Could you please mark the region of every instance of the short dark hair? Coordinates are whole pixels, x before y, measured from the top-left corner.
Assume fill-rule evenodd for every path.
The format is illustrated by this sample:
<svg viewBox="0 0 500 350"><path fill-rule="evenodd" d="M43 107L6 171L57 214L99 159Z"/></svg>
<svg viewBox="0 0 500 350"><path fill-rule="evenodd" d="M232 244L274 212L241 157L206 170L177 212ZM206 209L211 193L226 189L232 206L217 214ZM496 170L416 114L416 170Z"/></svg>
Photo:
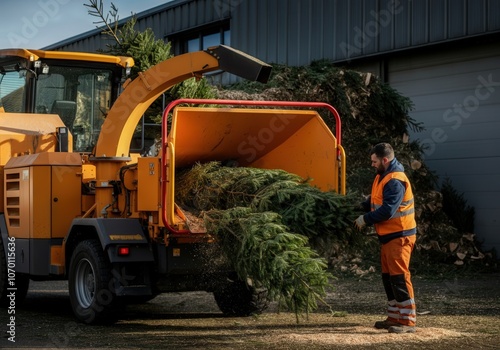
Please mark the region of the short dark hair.
<svg viewBox="0 0 500 350"><path fill-rule="evenodd" d="M380 143L371 148L370 155L375 154L377 158L382 158L386 157L390 159L394 158L394 151L392 147L389 143Z"/></svg>

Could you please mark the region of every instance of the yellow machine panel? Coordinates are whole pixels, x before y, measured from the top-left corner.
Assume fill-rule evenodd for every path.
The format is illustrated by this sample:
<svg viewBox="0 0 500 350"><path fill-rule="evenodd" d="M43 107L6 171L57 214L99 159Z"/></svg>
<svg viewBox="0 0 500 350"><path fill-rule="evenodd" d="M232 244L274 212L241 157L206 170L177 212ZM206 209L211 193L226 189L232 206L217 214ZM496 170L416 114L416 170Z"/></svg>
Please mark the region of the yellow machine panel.
<svg viewBox="0 0 500 350"><path fill-rule="evenodd" d="M29 203L32 222L31 220L30 238L51 238L51 187L47 185L50 183L51 173L50 166L45 165L41 166L30 166L30 199Z"/></svg>
<svg viewBox="0 0 500 350"><path fill-rule="evenodd" d="M51 238L64 238L66 235L73 219L81 215L81 166L70 166L56 165L51 167L51 183L52 187L51 206L52 211L51 216L52 228Z"/></svg>
<svg viewBox="0 0 500 350"><path fill-rule="evenodd" d="M38 239L47 238L63 238L66 234L72 220L81 215L81 159L79 155L74 153L60 153L47 152L12 158L7 163L4 170L5 202L4 200L6 221L10 235L19 238L33 238Z"/></svg>
<svg viewBox="0 0 500 350"><path fill-rule="evenodd" d="M138 201L138 211L158 211L160 204L159 188L160 184L159 180L160 176L160 162L159 158L151 157L146 157L142 158L138 158L138 184L140 184L137 191Z"/></svg>
<svg viewBox="0 0 500 350"><path fill-rule="evenodd" d="M0 143L3 147L0 147L0 165L4 165L12 157L43 152L52 152L56 151L57 141L55 134L57 127L64 127L65 125L58 115L50 114L9 113L0 113ZM70 134L70 140L69 145L72 146L72 135Z"/></svg>
<svg viewBox="0 0 500 350"><path fill-rule="evenodd" d="M57 115L44 114L12 113L0 113L0 174L3 174L3 167L11 158L43 152L55 152L57 145L57 139L55 133L57 127L64 127L65 125ZM4 201L0 201L0 212L4 211ZM72 135L69 134L69 145L71 148L72 142ZM3 186L0 190L0 194L4 193Z"/></svg>
<svg viewBox="0 0 500 350"><path fill-rule="evenodd" d="M96 179L96 166L92 164L83 164L82 167L82 182L86 183L90 181L92 181Z"/></svg>

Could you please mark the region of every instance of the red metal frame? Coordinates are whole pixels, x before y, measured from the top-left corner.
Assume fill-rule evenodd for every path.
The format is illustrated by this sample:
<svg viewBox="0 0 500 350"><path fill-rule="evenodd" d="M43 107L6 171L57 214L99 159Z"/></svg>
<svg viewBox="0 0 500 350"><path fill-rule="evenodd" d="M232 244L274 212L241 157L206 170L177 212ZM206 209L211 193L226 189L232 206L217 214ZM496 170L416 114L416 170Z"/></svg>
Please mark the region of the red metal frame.
<svg viewBox="0 0 500 350"><path fill-rule="evenodd" d="M167 119L170 112L173 108L180 104L197 104L226 105L260 106L289 107L314 108L326 108L334 115L336 123L335 134L339 146L341 146L341 121L340 116L334 107L326 103L318 102L306 102L284 101L266 101L244 100L227 100L205 99L177 99L179 100L172 101L163 112L162 121L162 148L161 191L162 219L165 226L172 232L178 234L185 234L190 232L187 230L177 230L170 226L166 217L166 171L166 149L168 134L168 123ZM338 147L337 153L337 157L340 158L340 147Z"/></svg>

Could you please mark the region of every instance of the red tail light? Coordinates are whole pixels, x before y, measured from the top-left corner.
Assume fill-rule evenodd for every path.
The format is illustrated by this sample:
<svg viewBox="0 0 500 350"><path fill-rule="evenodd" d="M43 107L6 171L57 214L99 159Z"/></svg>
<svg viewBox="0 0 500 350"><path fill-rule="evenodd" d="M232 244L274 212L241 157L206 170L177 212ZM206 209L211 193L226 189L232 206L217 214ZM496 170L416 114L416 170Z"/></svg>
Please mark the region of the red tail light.
<svg viewBox="0 0 500 350"><path fill-rule="evenodd" d="M128 246L119 246L117 252L118 256L128 256L130 252L130 250Z"/></svg>

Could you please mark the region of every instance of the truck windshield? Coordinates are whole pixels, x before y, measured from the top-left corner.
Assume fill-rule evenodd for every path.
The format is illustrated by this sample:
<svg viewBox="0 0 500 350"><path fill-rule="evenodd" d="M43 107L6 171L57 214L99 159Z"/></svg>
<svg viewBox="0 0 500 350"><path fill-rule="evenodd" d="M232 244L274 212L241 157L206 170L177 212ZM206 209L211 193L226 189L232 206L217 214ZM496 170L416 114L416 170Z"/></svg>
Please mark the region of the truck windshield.
<svg viewBox="0 0 500 350"><path fill-rule="evenodd" d="M45 113L58 114L73 135L73 150L77 152L91 152L97 140L104 119L108 112L112 102L112 72L108 70L80 67L62 67L51 65L49 74L38 76L35 97L35 113Z"/></svg>

